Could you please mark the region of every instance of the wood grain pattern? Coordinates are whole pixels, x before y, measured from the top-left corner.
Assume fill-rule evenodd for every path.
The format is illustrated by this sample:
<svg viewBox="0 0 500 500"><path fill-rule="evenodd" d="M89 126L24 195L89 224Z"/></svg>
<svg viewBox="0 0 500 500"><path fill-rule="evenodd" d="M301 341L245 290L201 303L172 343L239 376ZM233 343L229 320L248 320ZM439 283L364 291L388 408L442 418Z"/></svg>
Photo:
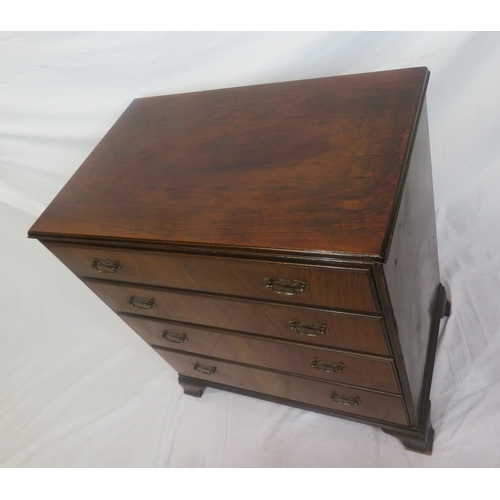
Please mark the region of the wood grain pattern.
<svg viewBox="0 0 500 500"><path fill-rule="evenodd" d="M429 76L427 68L401 70L139 99L133 102L29 231L29 236L37 238L180 372L179 380L186 393L199 397L208 386L380 426L415 451L431 453L433 436L429 398L440 318L449 311L439 276L425 93ZM267 287L277 288L301 285L301 294L283 295ZM346 367L336 374L316 369L315 363L322 368Z"/></svg>
<svg viewBox="0 0 500 500"><path fill-rule="evenodd" d="M389 359L358 356L346 352L317 348L285 342L280 342L269 339L202 327L122 314L121 318L130 326L147 342L151 345L222 359L318 378L398 394L399 390L394 371L393 361ZM337 366L342 365L343 371L339 373L330 373L311 366L311 360L332 363ZM165 332L172 336L165 338Z"/></svg>
<svg viewBox="0 0 500 500"><path fill-rule="evenodd" d="M301 340L314 345L324 345L349 350L385 355L390 355L384 335L381 318L348 314L284 305L262 303L253 301L218 297L184 292L176 292L160 289L111 283L88 279L83 282L116 312L125 312L176 321L192 323L225 329L293 340ZM304 336L290 329L289 321L324 325L329 329L325 334L314 337ZM136 297L150 300L154 299L155 305L150 309L140 309L128 303L130 297Z"/></svg>
<svg viewBox="0 0 500 500"><path fill-rule="evenodd" d="M325 407L350 414L358 415L403 425L407 425L402 397L373 392L364 389L347 387L331 383L310 380L303 378L231 363L205 357L188 355L158 348L155 350L177 371L181 374L203 380L218 382L223 384L287 399ZM359 398L359 404L355 406L348 406L331 400L332 392L339 396L337 400ZM197 364L207 368L216 368L216 372L211 375L202 373L194 369Z"/></svg>
<svg viewBox="0 0 500 500"><path fill-rule="evenodd" d="M383 247L387 232L391 232L391 216L415 121L428 78L427 68L412 69L308 80L140 99L134 101L32 227L30 236L67 235L143 241L209 245L234 248L276 248L285 251L304 251L367 256L383 258Z"/></svg>
<svg viewBox="0 0 500 500"><path fill-rule="evenodd" d="M80 278L100 278L108 280L137 283L247 297L254 297L262 300L314 305L371 312L377 311L378 307L370 285L371 275L369 266L350 267L351 269L322 266L302 266L272 262L195 256L100 247L46 243L47 248ZM267 277L296 279L306 282L309 286L305 292L291 296L277 293L266 287L265 281ZM90 267L91 259L106 260L119 263L120 267L116 273L101 273Z"/></svg>

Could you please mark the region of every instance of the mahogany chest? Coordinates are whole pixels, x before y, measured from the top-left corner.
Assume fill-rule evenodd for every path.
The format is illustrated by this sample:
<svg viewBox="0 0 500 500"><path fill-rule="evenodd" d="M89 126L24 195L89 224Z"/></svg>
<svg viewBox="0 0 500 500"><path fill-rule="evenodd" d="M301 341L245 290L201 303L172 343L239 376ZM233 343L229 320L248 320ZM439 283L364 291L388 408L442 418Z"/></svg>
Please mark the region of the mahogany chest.
<svg viewBox="0 0 500 500"><path fill-rule="evenodd" d="M179 381L186 394L201 396L207 386L269 400L376 426L400 439L408 449L430 454L433 440L429 396L440 318L450 310L444 287L440 286L425 92L430 72L425 68L409 69L135 99L32 227L28 235L39 240L179 372Z"/></svg>

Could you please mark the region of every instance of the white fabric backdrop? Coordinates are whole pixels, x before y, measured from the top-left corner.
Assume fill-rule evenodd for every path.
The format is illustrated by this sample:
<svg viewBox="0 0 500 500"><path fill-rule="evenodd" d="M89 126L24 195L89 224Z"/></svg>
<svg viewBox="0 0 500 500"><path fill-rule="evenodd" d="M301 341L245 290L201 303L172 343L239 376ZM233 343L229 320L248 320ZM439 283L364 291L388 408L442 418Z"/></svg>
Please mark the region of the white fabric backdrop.
<svg viewBox="0 0 500 500"><path fill-rule="evenodd" d="M500 310L498 303L500 276L500 140L500 33L170 33L1 33L0 40L0 464L4 467L418 467L500 467ZM436 433L433 457L406 452L398 441L371 427L209 389L201 399L184 397L176 379L176 373L38 242L25 237L28 229L134 97L139 97L418 66L426 65L431 71L428 99L441 276L453 303L453 313L441 330L432 391L432 420Z"/></svg>

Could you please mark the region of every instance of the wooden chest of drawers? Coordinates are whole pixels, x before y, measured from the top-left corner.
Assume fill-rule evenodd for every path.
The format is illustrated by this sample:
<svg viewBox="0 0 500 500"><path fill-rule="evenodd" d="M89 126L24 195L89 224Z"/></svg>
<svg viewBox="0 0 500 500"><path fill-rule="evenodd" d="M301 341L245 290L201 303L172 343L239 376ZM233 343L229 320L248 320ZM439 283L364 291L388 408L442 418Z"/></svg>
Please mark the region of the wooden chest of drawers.
<svg viewBox="0 0 500 500"><path fill-rule="evenodd" d="M179 381L187 394L199 396L210 386L378 426L400 439L408 449L430 454L433 440L429 396L440 318L450 310L439 276L425 92L429 75L426 67L140 99L134 101L32 227L28 235L38 239L179 372Z"/></svg>

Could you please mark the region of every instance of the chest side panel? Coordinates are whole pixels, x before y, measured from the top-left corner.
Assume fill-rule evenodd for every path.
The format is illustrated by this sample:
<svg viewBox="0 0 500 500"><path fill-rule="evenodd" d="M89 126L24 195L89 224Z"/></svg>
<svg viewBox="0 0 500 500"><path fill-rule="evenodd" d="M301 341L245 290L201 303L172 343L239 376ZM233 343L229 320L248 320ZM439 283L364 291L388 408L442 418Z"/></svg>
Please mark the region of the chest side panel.
<svg viewBox="0 0 500 500"><path fill-rule="evenodd" d="M414 403L418 408L423 379L432 318L439 282L439 271L430 151L426 109L424 105L408 172L387 263L382 266L394 315L397 334L404 359L404 363Z"/></svg>

